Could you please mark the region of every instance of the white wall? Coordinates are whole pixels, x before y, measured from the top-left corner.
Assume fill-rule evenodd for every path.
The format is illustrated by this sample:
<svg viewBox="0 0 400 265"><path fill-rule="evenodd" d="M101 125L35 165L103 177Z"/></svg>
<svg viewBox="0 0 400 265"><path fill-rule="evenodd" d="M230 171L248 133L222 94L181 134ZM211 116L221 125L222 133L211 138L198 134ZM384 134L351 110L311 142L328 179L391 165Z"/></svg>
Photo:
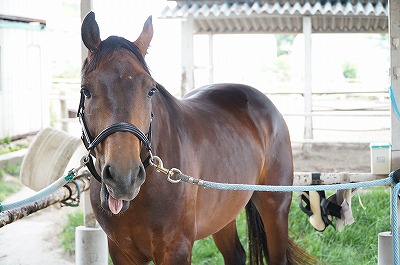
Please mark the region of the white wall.
<svg viewBox="0 0 400 265"><path fill-rule="evenodd" d="M50 62L48 52L49 43L46 39L48 33L44 30L40 30L27 28L27 24L5 23L0 22L0 45L1 49L0 56L0 139L10 136L14 136L37 131L49 125L49 94L51 83L50 68L49 70ZM49 1L38 1L34 4L29 1L15 1L1 0L0 5L1 14L8 15L22 16L40 19L44 19L44 17L40 17L43 8L42 4Z"/></svg>

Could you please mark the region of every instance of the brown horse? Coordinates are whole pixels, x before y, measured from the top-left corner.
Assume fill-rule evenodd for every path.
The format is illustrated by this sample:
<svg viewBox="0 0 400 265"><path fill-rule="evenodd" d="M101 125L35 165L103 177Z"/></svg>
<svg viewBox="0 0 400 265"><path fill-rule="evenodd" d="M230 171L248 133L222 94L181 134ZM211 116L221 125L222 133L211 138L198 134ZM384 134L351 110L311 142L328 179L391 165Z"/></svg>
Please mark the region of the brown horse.
<svg viewBox="0 0 400 265"><path fill-rule="evenodd" d="M193 90L182 99L175 98L164 88L153 80L144 59L153 34L151 16L145 23L142 32L136 41L132 42L120 37L112 36L102 41L94 15L91 11L82 23L82 39L89 52L82 69L81 103L79 110L86 145L96 159L93 175L97 175L98 181L93 180L91 185L91 201L97 220L108 236L110 254L114 264L148 264L151 260L156 264L190 264L194 241L212 235L216 245L221 252L226 264L245 264L246 254L238 238L235 219L245 206L248 218L250 264L262 264L265 260L270 264L316 264L288 238L288 214L291 201L291 193L275 193L244 191L219 191L182 183L174 184L167 182L164 175L151 166L145 166L150 158L149 150L162 159L166 167L176 167L186 174L217 182L275 185L291 185L293 180L293 167L290 138L284 119L270 100L259 91L246 85L232 84L215 84Z"/></svg>

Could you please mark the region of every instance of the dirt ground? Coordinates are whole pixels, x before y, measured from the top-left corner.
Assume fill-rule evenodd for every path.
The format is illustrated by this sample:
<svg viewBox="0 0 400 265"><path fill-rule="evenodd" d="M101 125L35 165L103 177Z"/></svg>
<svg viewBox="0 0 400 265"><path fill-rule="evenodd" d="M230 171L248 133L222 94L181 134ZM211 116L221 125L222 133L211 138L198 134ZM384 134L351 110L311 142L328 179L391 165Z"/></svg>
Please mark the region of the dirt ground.
<svg viewBox="0 0 400 265"><path fill-rule="evenodd" d="M292 146L294 165L294 171L299 172L338 172L365 173L370 172L370 151L369 144L332 144L328 145L324 144L314 144L308 147L299 144Z"/></svg>
<svg viewBox="0 0 400 265"><path fill-rule="evenodd" d="M71 208L63 208L58 211L55 207L51 207L4 227L0 229L0 264L5 265L70 265L74 264L74 257L68 256L64 254L60 247L60 243L59 234L66 221L67 213L77 209ZM355 145L351 144L339 145L328 145L314 144L306 149L300 145L293 145L293 154L295 171L312 172L370 172L370 153L368 145ZM24 188L23 190L11 198L8 199L11 201L29 195L30 191Z"/></svg>
<svg viewBox="0 0 400 265"><path fill-rule="evenodd" d="M54 206L47 208L15 222L0 228L0 264L5 265L48 265L53 264L66 265L70 265L74 264L73 257L66 255L60 247L60 239L59 235L67 220L67 214L76 209L72 208L64 207L59 210ZM11 202L16 201L29 196L35 192L27 188L24 188L6 200Z"/></svg>

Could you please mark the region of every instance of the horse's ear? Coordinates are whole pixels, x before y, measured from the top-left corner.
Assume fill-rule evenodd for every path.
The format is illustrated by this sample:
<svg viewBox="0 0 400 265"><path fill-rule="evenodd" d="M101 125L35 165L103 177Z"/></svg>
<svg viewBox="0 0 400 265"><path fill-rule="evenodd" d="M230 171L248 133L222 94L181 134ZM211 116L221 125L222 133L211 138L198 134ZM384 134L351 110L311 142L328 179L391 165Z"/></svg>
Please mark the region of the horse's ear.
<svg viewBox="0 0 400 265"><path fill-rule="evenodd" d="M143 57L147 54L147 50L152 39L153 33L152 16L149 16L145 23L143 27L143 29L140 35L136 41L134 43L139 49Z"/></svg>
<svg viewBox="0 0 400 265"><path fill-rule="evenodd" d="M101 40L100 37L100 33L98 25L95 19L95 13L91 11L87 14L82 23L81 29L81 33L83 44L87 47L90 52L95 52L98 48L100 44Z"/></svg>

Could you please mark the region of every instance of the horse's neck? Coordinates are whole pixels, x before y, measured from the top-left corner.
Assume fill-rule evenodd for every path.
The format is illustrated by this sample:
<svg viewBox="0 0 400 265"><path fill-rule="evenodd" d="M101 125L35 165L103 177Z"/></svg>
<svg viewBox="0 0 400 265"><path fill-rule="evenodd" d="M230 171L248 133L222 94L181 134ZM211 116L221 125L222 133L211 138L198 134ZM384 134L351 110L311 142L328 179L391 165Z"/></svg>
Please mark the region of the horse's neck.
<svg viewBox="0 0 400 265"><path fill-rule="evenodd" d="M177 98L170 94L164 87L161 86L157 89L159 89L158 93L159 93L154 99L153 104L153 108L154 116L157 112L159 114L158 115L164 118L169 118L170 115L174 116L180 114L181 105L181 101Z"/></svg>
<svg viewBox="0 0 400 265"><path fill-rule="evenodd" d="M175 122L173 121L180 118L178 117L182 114L181 111L182 107L181 106L181 101L177 98L170 94L165 88L161 86L157 94L152 100L152 108L154 117L154 121L158 124L158 130L166 130L165 126L169 126ZM166 133L165 131L162 133Z"/></svg>

